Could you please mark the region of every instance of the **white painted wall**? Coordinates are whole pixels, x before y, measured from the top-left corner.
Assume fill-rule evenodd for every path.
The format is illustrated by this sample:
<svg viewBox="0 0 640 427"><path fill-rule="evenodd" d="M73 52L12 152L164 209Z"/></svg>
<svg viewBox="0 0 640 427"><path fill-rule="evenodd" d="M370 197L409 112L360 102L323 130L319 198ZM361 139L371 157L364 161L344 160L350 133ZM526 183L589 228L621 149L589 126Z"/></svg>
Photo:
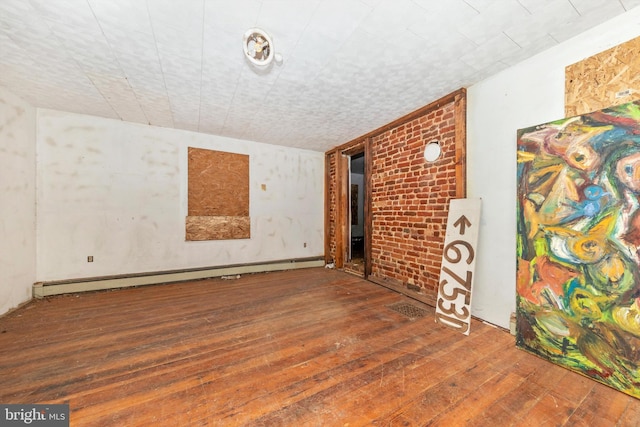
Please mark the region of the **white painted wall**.
<svg viewBox="0 0 640 427"><path fill-rule="evenodd" d="M482 210L480 238L473 295L472 314L487 321L508 328L510 314L515 308L516 254L516 145L517 129L539 124L564 117L564 95L565 67L640 35L640 8L636 8L553 48L468 88L467 134L468 176L468 197L482 197Z"/></svg>
<svg viewBox="0 0 640 427"><path fill-rule="evenodd" d="M35 164L35 142L36 114L35 109L0 86L0 315L29 300L32 295L32 288L36 275L36 237L35 186L36 179Z"/></svg>
<svg viewBox="0 0 640 427"><path fill-rule="evenodd" d="M288 259L324 256L324 153L314 152L190 132L128 123L114 120L48 110L38 110L37 159L37 191L38 235L37 280L44 281L251 263ZM250 155L250 201L251 239L195 242L185 242L185 218L187 214L187 147L195 147ZM94 263L86 262L89 255L94 257Z"/></svg>

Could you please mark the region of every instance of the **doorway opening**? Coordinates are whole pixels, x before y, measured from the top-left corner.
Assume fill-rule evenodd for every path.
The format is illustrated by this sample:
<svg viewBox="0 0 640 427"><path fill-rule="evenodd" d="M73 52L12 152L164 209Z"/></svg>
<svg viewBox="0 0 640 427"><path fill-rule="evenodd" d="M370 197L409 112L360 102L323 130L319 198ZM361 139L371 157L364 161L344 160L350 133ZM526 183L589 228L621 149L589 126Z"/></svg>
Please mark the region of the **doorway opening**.
<svg viewBox="0 0 640 427"><path fill-rule="evenodd" d="M347 258L345 265L345 270L364 276L365 272L365 187L366 183L365 174L365 158L364 151L350 156L349 167L348 206L348 218L347 222L349 231L349 240Z"/></svg>

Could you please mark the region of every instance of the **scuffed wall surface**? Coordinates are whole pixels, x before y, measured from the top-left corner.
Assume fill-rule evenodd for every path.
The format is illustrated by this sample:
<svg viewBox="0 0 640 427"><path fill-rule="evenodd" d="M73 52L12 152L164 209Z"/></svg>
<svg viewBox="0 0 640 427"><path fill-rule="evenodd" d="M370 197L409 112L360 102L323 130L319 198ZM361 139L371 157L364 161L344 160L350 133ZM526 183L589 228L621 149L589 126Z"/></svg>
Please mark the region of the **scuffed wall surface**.
<svg viewBox="0 0 640 427"><path fill-rule="evenodd" d="M47 110L38 110L38 281L45 281L262 262L294 258L319 257L323 255L323 223L324 155L320 153L182 131L126 123L113 120ZM187 147L193 147L250 155L250 210L252 237L246 240L186 242L184 227L187 210ZM88 263L86 256L94 256L94 263Z"/></svg>
<svg viewBox="0 0 640 427"><path fill-rule="evenodd" d="M471 314L494 324L509 328L509 314L515 310L516 286L516 212L517 174L516 149L517 129L560 119L564 116L565 70L567 66L617 45L640 35L640 7L626 13L483 81L470 87L468 91L468 169L469 197L482 197L482 217Z"/></svg>
<svg viewBox="0 0 640 427"><path fill-rule="evenodd" d="M35 109L4 89L0 87L0 314L4 313L31 298L36 269L35 202Z"/></svg>

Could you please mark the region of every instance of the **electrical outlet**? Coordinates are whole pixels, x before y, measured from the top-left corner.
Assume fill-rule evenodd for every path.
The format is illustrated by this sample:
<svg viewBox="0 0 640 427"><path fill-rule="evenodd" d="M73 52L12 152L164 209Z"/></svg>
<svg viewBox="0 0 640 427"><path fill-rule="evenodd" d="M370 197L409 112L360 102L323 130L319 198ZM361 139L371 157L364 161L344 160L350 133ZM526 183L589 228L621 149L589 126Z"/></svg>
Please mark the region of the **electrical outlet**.
<svg viewBox="0 0 640 427"><path fill-rule="evenodd" d="M303 245L304 247L305 249L307 247L307 243L305 241Z"/></svg>
<svg viewBox="0 0 640 427"><path fill-rule="evenodd" d="M93 262L93 256L88 256L87 258L87 262Z"/></svg>

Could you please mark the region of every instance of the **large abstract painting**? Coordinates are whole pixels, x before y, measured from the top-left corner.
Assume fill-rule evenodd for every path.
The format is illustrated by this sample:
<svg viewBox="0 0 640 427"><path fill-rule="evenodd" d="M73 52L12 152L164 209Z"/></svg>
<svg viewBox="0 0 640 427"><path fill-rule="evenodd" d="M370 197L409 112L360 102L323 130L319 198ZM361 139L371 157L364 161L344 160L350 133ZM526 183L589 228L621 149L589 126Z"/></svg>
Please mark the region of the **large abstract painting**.
<svg viewBox="0 0 640 427"><path fill-rule="evenodd" d="M517 323L516 342L519 347L640 399L640 373L638 369L640 358L640 100L591 113L520 130L518 134L517 273Z"/></svg>

